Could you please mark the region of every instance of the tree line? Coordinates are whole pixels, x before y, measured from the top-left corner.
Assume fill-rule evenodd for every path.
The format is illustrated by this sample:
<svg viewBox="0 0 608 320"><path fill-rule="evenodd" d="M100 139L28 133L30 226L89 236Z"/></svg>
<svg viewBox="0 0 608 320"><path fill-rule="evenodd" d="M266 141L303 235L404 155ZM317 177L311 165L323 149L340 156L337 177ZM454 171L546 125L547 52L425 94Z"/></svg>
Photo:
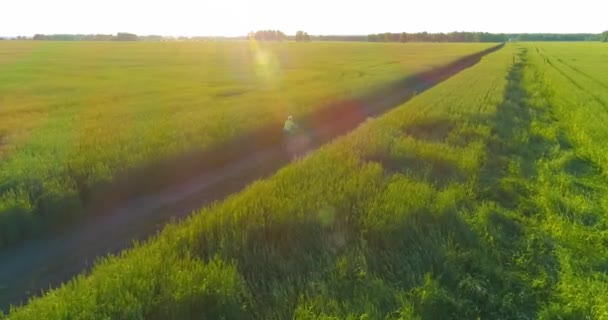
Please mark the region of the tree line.
<svg viewBox="0 0 608 320"><path fill-rule="evenodd" d="M311 41L311 38L308 33L307 33L303 31L297 31L294 40L297 42L306 42Z"/></svg>
<svg viewBox="0 0 608 320"><path fill-rule="evenodd" d="M141 37L135 34L122 32L115 35L107 34L51 34L53 35L38 34L34 35L33 40L61 41L134 41L145 40L162 39L162 36L147 36Z"/></svg>
<svg viewBox="0 0 608 320"><path fill-rule="evenodd" d="M371 34L367 36L367 41L372 42L496 42L519 41L596 41L600 40L600 35L596 34L546 34L542 33L520 34L498 34L478 32L462 32L440 33L429 33L425 32L417 33L404 33L391 33Z"/></svg>
<svg viewBox="0 0 608 320"><path fill-rule="evenodd" d="M262 30L254 32L250 32L247 37L247 38L251 40L262 41L281 41L294 40L298 42L304 42L311 41L311 36L306 32L300 30L296 32L295 36L289 36L279 30Z"/></svg>
<svg viewBox="0 0 608 320"><path fill-rule="evenodd" d="M254 32L250 32L247 36L233 37L221 37L203 36L187 37L183 36L177 37L170 37L157 35L139 36L135 34L123 32L115 35L109 34L55 34L49 35L37 34L32 38L22 36L4 39L0 38L0 40L27 40L72 41L208 41L241 40L253 39L259 41L296 41L300 42L317 41L347 41L370 42L496 42L519 41L597 41L608 42L608 31L598 34L554 34L540 33L518 34L471 32L431 33L426 32L412 33L384 33L365 35L321 35L313 36L301 30L296 32L295 36L289 36L279 30L261 30Z"/></svg>
<svg viewBox="0 0 608 320"><path fill-rule="evenodd" d="M260 41L283 41L288 40L288 38L286 34L285 34L279 30L259 30L261 31L254 32L250 32L248 36L249 39Z"/></svg>

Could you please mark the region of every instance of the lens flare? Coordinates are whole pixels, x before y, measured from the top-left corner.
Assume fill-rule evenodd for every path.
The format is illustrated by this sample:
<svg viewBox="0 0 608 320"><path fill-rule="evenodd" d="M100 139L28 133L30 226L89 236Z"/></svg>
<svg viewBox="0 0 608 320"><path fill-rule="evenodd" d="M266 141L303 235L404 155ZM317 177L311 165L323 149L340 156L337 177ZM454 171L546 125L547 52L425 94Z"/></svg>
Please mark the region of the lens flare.
<svg viewBox="0 0 608 320"><path fill-rule="evenodd" d="M274 89L278 87L280 83L281 74L280 61L273 55L271 51L265 49L255 40L250 40L251 51L253 56L253 60L255 73L258 80L266 89Z"/></svg>

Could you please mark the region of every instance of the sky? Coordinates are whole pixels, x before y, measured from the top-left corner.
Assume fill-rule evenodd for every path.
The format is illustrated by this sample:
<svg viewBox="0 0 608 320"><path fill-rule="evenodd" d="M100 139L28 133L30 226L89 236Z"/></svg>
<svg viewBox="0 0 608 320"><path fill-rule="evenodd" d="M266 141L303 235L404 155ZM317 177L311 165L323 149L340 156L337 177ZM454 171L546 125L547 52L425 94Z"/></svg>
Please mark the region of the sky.
<svg viewBox="0 0 608 320"><path fill-rule="evenodd" d="M292 35L298 30L304 30L310 34L343 35L389 32L423 32L479 31L499 33L599 33L608 29L608 1L602 0L430 0L403 0L399 1L379 0L307 0L301 1L279 0L56 0L1 0L0 5L0 35L7 36L62 33L109 34L128 32L144 35L154 34L172 36L243 36L249 32L264 29L277 29Z"/></svg>

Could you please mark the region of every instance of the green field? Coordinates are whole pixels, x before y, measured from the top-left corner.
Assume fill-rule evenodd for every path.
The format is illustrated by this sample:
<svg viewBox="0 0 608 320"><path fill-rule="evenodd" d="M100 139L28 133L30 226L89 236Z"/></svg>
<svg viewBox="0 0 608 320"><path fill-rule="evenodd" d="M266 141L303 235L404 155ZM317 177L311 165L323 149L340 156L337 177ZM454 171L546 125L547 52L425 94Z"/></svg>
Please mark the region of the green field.
<svg viewBox="0 0 608 320"><path fill-rule="evenodd" d="M261 44L245 42L221 43L112 43L2 42L0 46L0 196L0 246L27 237L52 224L62 223L81 213L83 198L91 186L112 180L117 174L159 159L165 159L194 150L203 150L273 123L281 124L289 113L299 117L324 106L329 102L374 89L395 80L437 67L492 46L488 44L406 44L330 43L291 43Z"/></svg>
<svg viewBox="0 0 608 320"><path fill-rule="evenodd" d="M116 175L159 159L165 159L195 150L204 150L273 123L281 123L289 113L299 117L324 106L330 101L356 95L410 75L444 65L461 57L489 48L492 44L380 44L358 43L288 43L262 44L245 42L199 43L25 42L0 42L0 247L41 232L50 225L63 223L83 213L82 207L91 186L113 180Z"/></svg>
<svg viewBox="0 0 608 320"><path fill-rule="evenodd" d="M186 221L167 227L159 236L120 255L101 261L89 276L84 275L10 313L9 319L165 319L169 318L234 319L603 319L608 318L608 189L607 185L608 115L608 65L603 63L608 47L604 44L529 43L511 44L414 99L288 167L223 202L201 210Z"/></svg>

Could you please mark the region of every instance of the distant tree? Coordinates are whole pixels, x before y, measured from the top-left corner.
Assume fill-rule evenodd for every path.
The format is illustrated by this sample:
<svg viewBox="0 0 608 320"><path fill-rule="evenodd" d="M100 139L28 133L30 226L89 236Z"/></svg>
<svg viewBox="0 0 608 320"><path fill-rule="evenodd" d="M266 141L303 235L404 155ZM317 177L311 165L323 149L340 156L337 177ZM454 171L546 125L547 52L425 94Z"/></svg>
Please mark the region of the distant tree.
<svg viewBox="0 0 608 320"><path fill-rule="evenodd" d="M262 31L257 31L254 35L254 39L258 41L282 41L287 40L287 36L282 32L278 30L260 30Z"/></svg>
<svg viewBox="0 0 608 320"><path fill-rule="evenodd" d="M275 40L278 41L283 41L287 40L287 36L282 32L278 30L276 30L275 33Z"/></svg>
<svg viewBox="0 0 608 320"><path fill-rule="evenodd" d="M608 31L601 34L505 34L496 34L481 32L465 32L433 33L424 32L416 33L390 33L370 34L366 36L344 36L340 37L332 36L318 36L317 39L322 41L326 40L341 41L358 41L379 42L492 42L497 43L511 41L595 41L602 40L608 42Z"/></svg>
<svg viewBox="0 0 608 320"><path fill-rule="evenodd" d="M94 41L110 41L114 39L113 35L109 34L108 35L104 34L97 34L92 37L93 42Z"/></svg>
<svg viewBox="0 0 608 320"><path fill-rule="evenodd" d="M382 40L380 41L386 42L390 42L392 40L392 36L391 33L383 33L381 36Z"/></svg>
<svg viewBox="0 0 608 320"><path fill-rule="evenodd" d="M295 36L295 40L296 42L300 42L303 41L304 35L304 31L297 31Z"/></svg>
<svg viewBox="0 0 608 320"><path fill-rule="evenodd" d="M369 36L370 35L328 35L326 36L311 36L311 40L328 41L348 41L363 42L370 41Z"/></svg>
<svg viewBox="0 0 608 320"><path fill-rule="evenodd" d="M35 34L33 38L33 40L47 40L47 37L45 35L41 34Z"/></svg>
<svg viewBox="0 0 608 320"><path fill-rule="evenodd" d="M431 42L432 40L432 36L427 32L423 32L419 34L419 41L426 42Z"/></svg>
<svg viewBox="0 0 608 320"><path fill-rule="evenodd" d="M447 35L443 33L438 33L430 36L433 42L448 42L450 39L451 38Z"/></svg>
<svg viewBox="0 0 608 320"><path fill-rule="evenodd" d="M264 41L266 36L266 31L257 31L254 36L255 40L260 41Z"/></svg>
<svg viewBox="0 0 608 320"><path fill-rule="evenodd" d="M116 37L113 39L116 41L138 41L139 39L137 35L135 34L130 33L126 33L122 32L124 33L117 33Z"/></svg>
<svg viewBox="0 0 608 320"><path fill-rule="evenodd" d="M471 34L470 33L460 32L452 32L446 35L447 38L446 41L453 42L471 42L470 37L467 36Z"/></svg>
<svg viewBox="0 0 608 320"><path fill-rule="evenodd" d="M266 40L267 32L265 31L257 31L254 36L255 40L260 41L264 41Z"/></svg>
<svg viewBox="0 0 608 320"><path fill-rule="evenodd" d="M147 41L162 41L163 39L163 37L159 35L150 35L146 36L139 36L140 40Z"/></svg>
<svg viewBox="0 0 608 320"><path fill-rule="evenodd" d="M300 42L307 42L311 40L310 36L305 32L303 31L297 31L295 37L295 41Z"/></svg>

